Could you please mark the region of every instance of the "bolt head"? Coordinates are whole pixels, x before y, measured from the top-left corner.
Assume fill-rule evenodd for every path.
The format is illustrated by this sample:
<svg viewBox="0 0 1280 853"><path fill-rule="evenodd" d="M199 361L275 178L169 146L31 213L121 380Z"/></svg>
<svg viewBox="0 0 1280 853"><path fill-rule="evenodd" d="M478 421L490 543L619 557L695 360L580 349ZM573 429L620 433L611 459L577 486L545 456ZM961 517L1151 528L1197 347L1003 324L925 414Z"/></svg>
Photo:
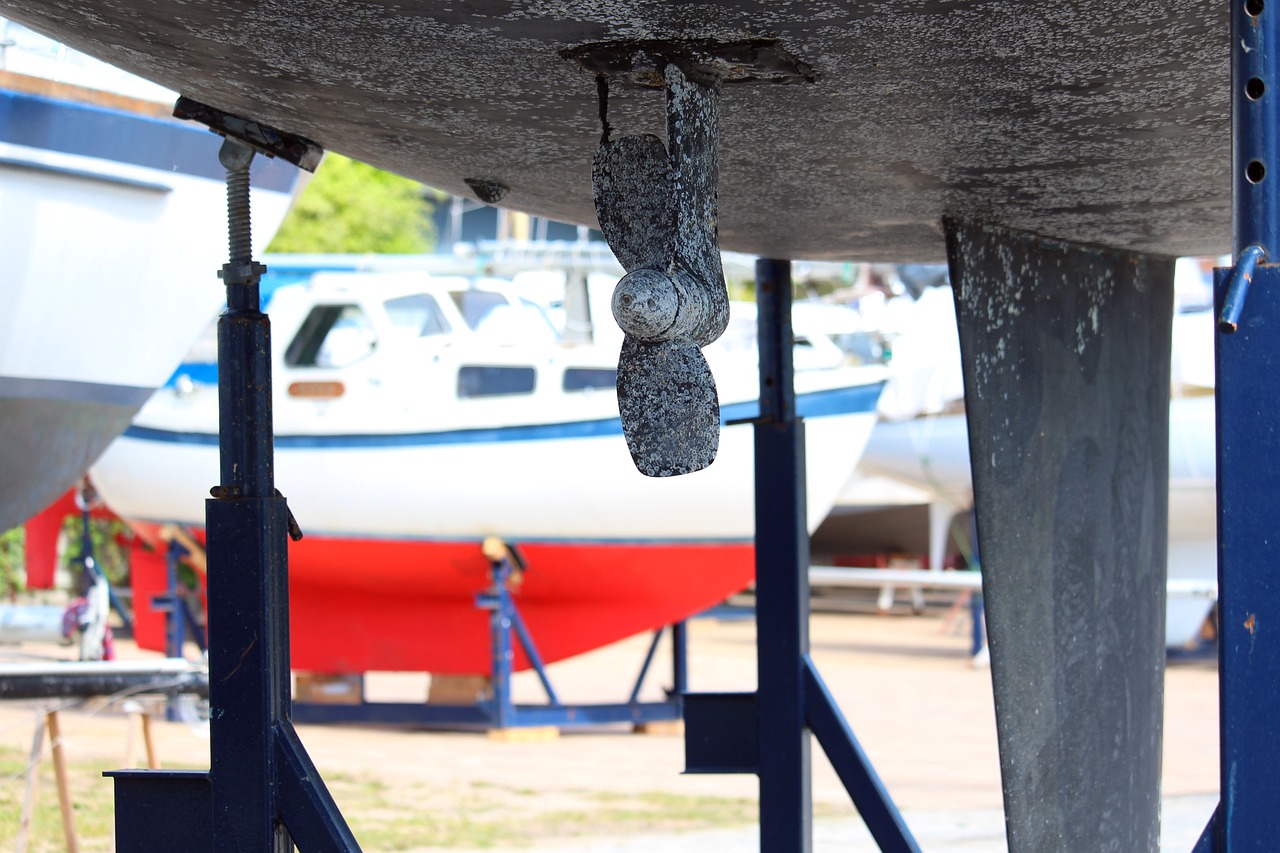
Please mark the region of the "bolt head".
<svg viewBox="0 0 1280 853"><path fill-rule="evenodd" d="M251 163L256 152L250 145L231 137L225 137L219 152L219 159L224 168L232 172L246 170Z"/></svg>

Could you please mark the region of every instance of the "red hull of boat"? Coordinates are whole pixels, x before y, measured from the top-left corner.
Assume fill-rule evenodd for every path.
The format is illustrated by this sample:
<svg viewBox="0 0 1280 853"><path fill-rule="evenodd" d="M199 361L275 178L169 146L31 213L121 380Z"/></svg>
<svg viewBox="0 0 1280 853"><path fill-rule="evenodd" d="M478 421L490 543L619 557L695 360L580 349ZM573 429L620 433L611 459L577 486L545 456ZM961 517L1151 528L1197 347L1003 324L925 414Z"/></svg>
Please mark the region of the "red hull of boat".
<svg viewBox="0 0 1280 853"><path fill-rule="evenodd" d="M289 546L291 657L293 669L327 673L352 673L376 670L463 674L490 672L489 612L476 608L476 596L490 585L490 567L477 542L396 541L339 539L310 536ZM545 663L574 656L635 634L670 624L714 605L747 586L755 575L752 543L522 543L517 547L527 566L513 597ZM139 527L145 539L156 542L156 528ZM530 666L517 644L516 669ZM216 631L217 611L210 614L210 630ZM157 643L140 635L140 645Z"/></svg>

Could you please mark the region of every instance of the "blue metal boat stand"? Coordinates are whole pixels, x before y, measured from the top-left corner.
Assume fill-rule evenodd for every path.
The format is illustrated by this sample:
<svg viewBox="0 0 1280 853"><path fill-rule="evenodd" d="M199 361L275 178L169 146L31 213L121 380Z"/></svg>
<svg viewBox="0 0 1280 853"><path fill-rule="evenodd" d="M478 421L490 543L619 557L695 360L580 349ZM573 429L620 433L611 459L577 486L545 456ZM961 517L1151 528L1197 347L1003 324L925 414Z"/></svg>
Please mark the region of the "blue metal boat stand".
<svg viewBox="0 0 1280 853"><path fill-rule="evenodd" d="M1280 833L1280 786L1276 782L1280 751L1275 722L1280 716L1280 601L1280 584L1275 569L1280 550L1276 535L1280 489L1280 433L1276 428L1280 383L1280 267L1273 262L1280 245L1280 122L1280 52L1280 7L1257 0L1233 0L1231 7L1234 268L1215 271L1215 305L1220 317L1216 350L1220 739L1220 801L1195 849L1195 853L1275 850Z"/></svg>
<svg viewBox="0 0 1280 853"><path fill-rule="evenodd" d="M121 601L114 587L109 581L95 559L91 525L91 512L99 501L96 492L87 480L82 481L75 494L75 502L81 513L81 534L80 551L76 560L82 569L84 582L87 586L97 582L105 583L111 609L115 610L126 632L132 632L133 625L130 611Z"/></svg>
<svg viewBox="0 0 1280 853"><path fill-rule="evenodd" d="M120 853L153 853L160 850L209 851L268 851L286 853L296 845L304 851L359 850L357 844L293 728L290 711L286 534L290 527L289 508L274 488L269 321L260 309L258 282L264 268L252 260L249 209L249 166L257 150L314 169L320 150L309 141L181 99L174 112L181 117L198 117L226 137L219 158L227 171L230 259L221 272L229 305L218 326L221 480L207 503L208 554L215 570L210 572L209 591L212 631L210 651L210 768L209 772L123 771L113 773L116 789L116 842Z"/></svg>
<svg viewBox="0 0 1280 853"><path fill-rule="evenodd" d="M627 701L608 704L564 704L556 693L534 640L523 619L512 591L518 558L507 544L488 539L483 547L491 562L491 585L477 596L476 607L488 611L491 648L491 684L489 695L471 704L429 704L400 702L340 704L293 702L293 720L310 723L377 723L441 729L498 731L532 727L579 728L623 723L635 725L680 720L683 694L687 691L687 633L684 621L671 625L673 685L663 700L641 702L639 697L666 629L655 630ZM513 701L512 685L515 639L540 681L547 698L546 704L518 704Z"/></svg>
<svg viewBox="0 0 1280 853"><path fill-rule="evenodd" d="M194 616L186 599L182 593L179 575L179 564L183 557L188 555L188 549L177 539L170 539L166 552L167 585L164 593L152 597L151 606L156 612L163 613L165 618L165 653L169 659L185 658L183 646L189 632L199 650L206 655L208 650L205 633ZM165 713L166 720L175 721L185 718L184 708L178 704L186 701L180 697L171 696L166 704Z"/></svg>
<svg viewBox="0 0 1280 853"><path fill-rule="evenodd" d="M184 658L183 646L189 632L201 653L207 652L206 637L182 592L179 571L180 561L190 552L177 538L170 540L166 551L167 585L165 593L151 597L151 606L155 611L165 614L166 656L170 658Z"/></svg>
<svg viewBox="0 0 1280 853"><path fill-rule="evenodd" d="M808 533L805 500L805 456L803 423L795 414L791 339L791 262L761 259L756 267L760 386L760 411L755 423L756 506L756 589L758 690L751 694L689 694L685 696L686 770L691 773L755 773L759 778L760 850L770 853L809 853L812 848L810 731L818 739L876 842L883 851L918 851L918 846L809 657Z"/></svg>

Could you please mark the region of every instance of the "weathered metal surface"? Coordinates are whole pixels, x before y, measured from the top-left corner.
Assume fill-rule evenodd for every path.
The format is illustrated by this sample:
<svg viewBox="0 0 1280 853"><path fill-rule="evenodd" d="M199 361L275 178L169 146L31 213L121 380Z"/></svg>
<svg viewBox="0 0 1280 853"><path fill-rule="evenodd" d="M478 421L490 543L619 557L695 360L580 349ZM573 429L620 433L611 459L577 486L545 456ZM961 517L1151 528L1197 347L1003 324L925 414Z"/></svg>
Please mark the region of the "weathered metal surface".
<svg viewBox="0 0 1280 853"><path fill-rule="evenodd" d="M717 87L690 80L675 64L665 68L668 95L667 114L667 138L672 160L673 211L676 221L675 268L689 272L703 291L705 313L692 332L693 339L703 346L720 337L728 322L728 297L724 281L717 227L718 220L719 148L721 142Z"/></svg>
<svg viewBox="0 0 1280 853"><path fill-rule="evenodd" d="M664 67L668 64L676 64L690 80L713 86L745 82L812 83L816 78L811 68L788 52L777 39L756 39L730 43L708 40L648 41L639 43L628 40L582 45L564 50L561 55L574 62L590 73L640 86L662 89L665 85Z"/></svg>
<svg viewBox="0 0 1280 853"><path fill-rule="evenodd" d="M384 0L0 0L6 15L213 106L307 137L328 148L467 196L466 178L481 178L510 187L503 204L573 222L593 222L589 166L598 125L594 79L561 52L588 44L663 40L727 45L768 38L813 70L815 84L746 83L726 87L722 97L720 238L723 247L767 256L931 261L945 255L940 220L946 214L1010 225L1054 237L1169 255L1222 253L1230 244L1228 36L1226 3L1191 0L1074 0L1030 7L1022 0L872 2L868 0L739 0L721 5L660 0L478 0L466 3L403 4ZM648 89L618 87L611 95L614 124L661 134Z"/></svg>
<svg viewBox="0 0 1280 853"><path fill-rule="evenodd" d="M1053 242L1022 233L949 221L948 241L963 356L973 475L1010 850L1014 853L1057 853L1064 850L1134 851L1158 849L1168 471L1168 407L1173 261Z"/></svg>
<svg viewBox="0 0 1280 853"><path fill-rule="evenodd" d="M623 343L619 364L617 387L619 411L628 447L639 470L648 476L658 477L685 474L705 468L713 462L718 448L719 408L715 385L708 365L699 348L688 339L646 345L628 337Z"/></svg>
<svg viewBox="0 0 1280 853"><path fill-rule="evenodd" d="M712 464L718 448L719 410L715 382L700 348L719 337L728 322L728 299L716 236L717 145L715 89L689 80L674 63L663 68L667 90L668 144L651 135L610 139L606 108L607 84L602 78L600 90L604 135L593 164L593 193L602 232L627 272L614 289L611 311L625 335L619 359L617 384L620 416L626 441L638 470L649 476L670 476L693 472Z"/></svg>
<svg viewBox="0 0 1280 853"><path fill-rule="evenodd" d="M593 192L599 226L615 255L626 270L664 267L674 255L675 221L672 215L670 158L662 140L650 134L616 138L601 144L594 158L592 177Z"/></svg>
<svg viewBox="0 0 1280 853"><path fill-rule="evenodd" d="M202 123L225 137L233 138L273 157L278 157L309 172L315 172L325 152L309 140L276 129L253 120L227 113L185 97L180 97L175 104L173 113L176 118Z"/></svg>

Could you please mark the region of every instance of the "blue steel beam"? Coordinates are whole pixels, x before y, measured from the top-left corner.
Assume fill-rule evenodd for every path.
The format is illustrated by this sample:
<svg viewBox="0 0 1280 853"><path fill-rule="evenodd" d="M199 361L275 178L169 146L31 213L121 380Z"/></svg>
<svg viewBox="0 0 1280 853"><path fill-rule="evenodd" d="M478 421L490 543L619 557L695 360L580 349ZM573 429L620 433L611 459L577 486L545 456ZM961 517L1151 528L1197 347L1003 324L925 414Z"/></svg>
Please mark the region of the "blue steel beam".
<svg viewBox="0 0 1280 853"><path fill-rule="evenodd" d="M687 637L687 624L684 620L672 625L672 649L673 685L672 694L677 697L682 697L688 692Z"/></svg>
<svg viewBox="0 0 1280 853"><path fill-rule="evenodd" d="M1280 765L1280 738L1276 737L1275 722L1280 716L1280 580L1273 568L1280 562L1280 543L1275 534L1280 518L1276 503L1280 490L1280 429L1276 417L1276 402L1280 397L1280 266L1259 266L1236 334L1217 336L1217 383L1219 580L1220 787L1222 802L1217 823L1218 851L1273 850L1280 835L1280 791L1274 776ZM1217 294L1220 305L1225 295L1226 270L1219 270Z"/></svg>
<svg viewBox="0 0 1280 853"><path fill-rule="evenodd" d="M760 848L766 853L809 853L812 847L811 806L811 739L805 723L803 674L809 646L808 542L806 516L803 424L795 416L791 318L792 289L790 261L761 259L756 265L760 388L760 416L755 425L755 553L756 567L758 755L760 810Z"/></svg>
<svg viewBox="0 0 1280 853"><path fill-rule="evenodd" d="M868 829L883 853L919 853L919 848L900 813L892 802L886 789L811 660L807 660L804 672L806 717L813 732L854 802Z"/></svg>
<svg viewBox="0 0 1280 853"><path fill-rule="evenodd" d="M654 658L663 633L665 629L659 629L653 633L651 641L629 697L629 702L633 703L638 702L644 681Z"/></svg>
<svg viewBox="0 0 1280 853"><path fill-rule="evenodd" d="M543 688L549 702L553 705L560 705L561 703L551 683L543 661L532 637L519 611L509 593L504 587L506 606L511 624L522 647Z"/></svg>
<svg viewBox="0 0 1280 853"><path fill-rule="evenodd" d="M289 720L285 719L276 724L274 735L275 760L279 769L278 778L281 817L299 848L304 851L359 850L356 840L322 783L317 784L321 778Z"/></svg>

